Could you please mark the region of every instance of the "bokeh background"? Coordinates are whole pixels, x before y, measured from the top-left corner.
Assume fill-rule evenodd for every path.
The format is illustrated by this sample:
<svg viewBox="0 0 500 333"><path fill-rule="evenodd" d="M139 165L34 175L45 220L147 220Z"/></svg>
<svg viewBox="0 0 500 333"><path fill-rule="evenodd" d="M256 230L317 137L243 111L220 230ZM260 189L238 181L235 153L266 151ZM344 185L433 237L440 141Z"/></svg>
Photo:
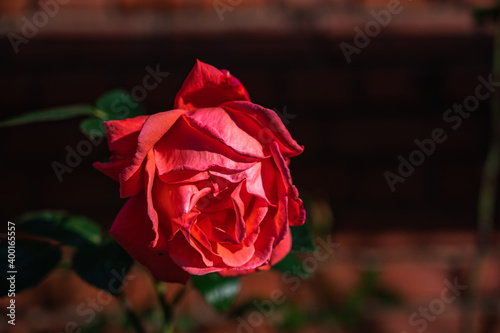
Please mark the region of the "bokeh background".
<svg viewBox="0 0 500 333"><path fill-rule="evenodd" d="M197 59L230 71L246 86L252 101L289 116L287 126L296 140L305 146L305 152L291 161L293 180L308 203L308 222L315 235L330 236L339 247L294 291L278 272L262 273L244 278L244 288L232 316L221 316L206 306L194 292L179 308L183 331L206 332L248 332L237 318L249 318L244 305L255 297L266 300L274 287L284 291L289 301L260 325L250 325L252 332L294 331L305 332L463 332L465 316L474 310L474 332L500 332L500 249L495 241L484 259L477 290L472 286L424 324L410 323L412 314L442 298L445 280L467 284L476 241L478 192L489 139L489 101L484 101L455 131L443 119L443 114L456 103L461 104L492 71L492 25L477 25L472 10L494 6L493 0L400 0L401 11L347 61L340 46L344 42L355 46L356 28L364 31L367 23L375 20L371 11L387 10L389 2L382 0L74 0L56 1L2 0L0 7L0 117L4 119L37 109L91 102L115 87L131 91L142 84L148 66L169 73L142 101L148 113L170 110L176 93ZM62 209L92 217L107 230L122 205L116 184L93 169L91 163L108 157L107 145L99 143L60 183L51 165L55 161L65 164L68 146L74 150L85 137L78 129L79 119L0 129L1 218L5 222L31 210ZM85 284L74 274L64 271L51 274L42 284L19 295L18 324L15 328L0 320L0 330L22 332L62 332L67 318L76 318L82 331L117 331L120 323L120 308L114 300L89 323L75 313L75 306L99 291ZM417 148L413 140L428 139L435 128L442 128L448 138L404 181L392 193L383 174L387 171L397 173L399 154L406 158ZM134 280L126 291L139 311L151 311L152 288L142 267L133 267ZM48 6L58 9L45 21L38 13ZM26 37L13 48L12 33ZM471 306L469 293L480 298ZM228 9L219 14L216 5Z"/></svg>

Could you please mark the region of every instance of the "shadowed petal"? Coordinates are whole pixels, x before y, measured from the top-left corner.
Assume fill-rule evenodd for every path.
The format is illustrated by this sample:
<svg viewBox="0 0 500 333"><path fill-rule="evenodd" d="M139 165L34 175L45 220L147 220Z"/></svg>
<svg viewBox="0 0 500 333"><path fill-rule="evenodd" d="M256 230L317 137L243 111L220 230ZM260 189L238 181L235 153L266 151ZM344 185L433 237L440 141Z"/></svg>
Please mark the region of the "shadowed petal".
<svg viewBox="0 0 500 333"><path fill-rule="evenodd" d="M267 145L274 141L278 142L280 149L284 156L289 157L297 156L303 152L303 147L297 144L297 142L293 139L277 114L273 111L252 103L244 101L233 101L225 103L219 106L230 113L234 113L237 117L238 114L244 114L258 123L258 131L254 133L249 133L260 141L263 145Z"/></svg>
<svg viewBox="0 0 500 333"><path fill-rule="evenodd" d="M173 282L186 283L189 277L188 273L184 271L172 261L168 254L168 248L163 252L155 251L149 246L151 242L155 237L151 222L147 213L147 203L144 193L139 193L128 200L122 208L116 218L111 228L110 233L115 240L137 261L149 269L151 273L157 280L169 282Z"/></svg>
<svg viewBox="0 0 500 333"><path fill-rule="evenodd" d="M154 145L165 135L177 120L185 111L183 110L172 110L170 111L162 112L152 115L146 120L138 137L137 149L131 163L120 175L120 193L121 197L129 197L139 192L144 189L143 177L144 161L149 151L153 149Z"/></svg>
<svg viewBox="0 0 500 333"><path fill-rule="evenodd" d="M138 116L138 117L121 120L109 121L103 122L106 130L108 145L112 154L109 162L95 162L93 166L105 174L118 181L119 179L119 175L130 163L136 149L139 133L148 116Z"/></svg>

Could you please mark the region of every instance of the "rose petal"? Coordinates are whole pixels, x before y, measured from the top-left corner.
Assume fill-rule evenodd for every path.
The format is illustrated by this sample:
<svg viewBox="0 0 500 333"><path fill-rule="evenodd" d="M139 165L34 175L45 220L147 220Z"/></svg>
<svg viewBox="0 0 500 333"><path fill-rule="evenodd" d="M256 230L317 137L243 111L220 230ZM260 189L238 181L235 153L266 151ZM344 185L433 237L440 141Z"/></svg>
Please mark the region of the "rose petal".
<svg viewBox="0 0 500 333"><path fill-rule="evenodd" d="M119 175L126 167L130 165L131 161L131 157L129 158L115 158L112 156L109 162L94 162L93 165L94 167L103 173L116 181L119 181Z"/></svg>
<svg viewBox="0 0 500 333"><path fill-rule="evenodd" d="M270 265L272 266L279 262L280 261L290 252L292 244L292 240L290 228L288 228L285 236L282 241L278 243L276 247L273 250L270 260Z"/></svg>
<svg viewBox="0 0 500 333"><path fill-rule="evenodd" d="M119 174L130 164L136 148L140 130L148 117L149 116L138 116L138 117L121 120L109 121L103 122L106 130L108 145L112 154L109 162L102 163L100 162L96 162L92 165L99 170L117 181L119 180Z"/></svg>
<svg viewBox="0 0 500 333"><path fill-rule="evenodd" d="M239 267L243 265L250 260L255 252L255 248L253 245L245 246L241 244L237 245L225 242L227 243L219 243L217 251L226 265L232 267Z"/></svg>
<svg viewBox="0 0 500 333"><path fill-rule="evenodd" d="M222 71L212 66L197 60L196 64L189 74L175 98L174 107L177 109L191 110L208 107L215 107L225 102L239 100L249 101L250 99L247 92L241 83L233 76L226 71Z"/></svg>
<svg viewBox="0 0 500 333"><path fill-rule="evenodd" d="M199 226L201 226L200 221L195 222L197 223L193 223L190 229L190 237L194 238L196 240L198 244L202 245L206 251L212 255L210 256L219 256L218 252L217 251L218 247L218 243L212 243L209 239L209 235ZM210 232L211 228L209 228L205 231ZM205 253L205 251L203 251L202 256L202 258Z"/></svg>
<svg viewBox="0 0 500 333"><path fill-rule="evenodd" d="M273 111L252 103L244 101L230 101L219 106L225 109L228 113L233 114L237 117L242 114L244 114L255 121L259 124L259 128L258 132L248 133L257 138L263 145L267 145L274 141L278 142L280 149L284 156L289 157L297 156L303 152L303 147L298 145L296 141L292 137L276 113Z"/></svg>
<svg viewBox="0 0 500 333"><path fill-rule="evenodd" d="M233 208L235 213L234 228L234 238L237 243L241 243L246 235L246 225L244 217L246 210L246 205L248 204L251 197L244 189L241 182L234 190L231 196L233 204ZM222 228L227 231L226 227Z"/></svg>
<svg viewBox="0 0 500 333"><path fill-rule="evenodd" d="M177 120L186 111L182 110L172 110L170 111L162 112L149 116L145 122L138 137L137 149L131 163L120 175L120 193L121 197L129 197L143 190L144 189L143 174L144 161L149 151L153 149L154 145L165 135Z"/></svg>
<svg viewBox="0 0 500 333"><path fill-rule="evenodd" d="M268 262L271 256L276 236L272 218L267 215L260 224L259 229L258 236L254 244L255 252L252 258L247 262L239 267L238 269L253 269L261 266Z"/></svg>
<svg viewBox="0 0 500 333"><path fill-rule="evenodd" d="M168 254L168 248L163 252L154 251L149 246L150 242L154 239L155 235L151 223L147 214L147 202L144 193L139 193L128 200L122 208L116 218L111 228L110 233L115 240L137 261L149 269L154 278L161 281L172 282L186 283L189 277L188 273L184 271L174 263Z"/></svg>
<svg viewBox="0 0 500 333"><path fill-rule="evenodd" d="M156 159L156 164L160 175L164 175L172 172L197 170L198 171L205 171L214 168L226 169L234 171L247 169L252 166L255 160L250 158L239 155L220 142L209 137L197 130L189 126L182 117L161 140L154 147Z"/></svg>
<svg viewBox="0 0 500 333"><path fill-rule="evenodd" d="M268 205L262 200L258 198L253 198L251 203L251 207L247 209L245 217L246 225L246 236L243 243L247 245L254 244L258 237L259 231L259 225L264 219L268 213Z"/></svg>
<svg viewBox="0 0 500 333"><path fill-rule="evenodd" d="M306 212L303 205L303 201L299 197L299 193L296 187L293 185L289 187L289 191L288 198L289 196L288 209L289 209L288 214L288 218L290 226L299 226L305 223L306 216Z"/></svg>
<svg viewBox="0 0 500 333"><path fill-rule="evenodd" d="M254 273L260 271L266 271L270 269L274 265L281 261L291 250L292 240L291 233L289 229L284 239L273 249L269 263L252 269L225 269L218 272L219 275L225 277L234 277Z"/></svg>
<svg viewBox="0 0 500 333"><path fill-rule="evenodd" d="M210 177L209 172L201 172L193 170L188 170L186 171L171 172L167 174L161 174L159 175L162 182L172 184L176 184L193 183L204 180L208 179Z"/></svg>
<svg viewBox="0 0 500 333"><path fill-rule="evenodd" d="M272 159L265 159L245 171L246 179L246 189L249 193L258 197L267 202L271 206L276 207L278 202L277 181L281 181L280 177L276 178L276 167Z"/></svg>
<svg viewBox="0 0 500 333"><path fill-rule="evenodd" d="M290 225L295 226L299 226L303 224L305 220L305 212L302 201L298 196L298 191L293 184L291 174L285 160L279 151L279 147L277 143L271 144L271 149L273 156L273 158L282 176L284 181L287 185L287 195L289 199L288 204L288 217Z"/></svg>
<svg viewBox="0 0 500 333"><path fill-rule="evenodd" d="M152 198L154 201L154 206L158 215L158 218L161 222L158 227L164 232L166 238L170 239L183 227L188 228L191 223L192 223L199 213L193 212L191 215L192 205L191 200L194 195L199 192L198 188L193 184L169 184L163 183L157 176L152 193Z"/></svg>
<svg viewBox="0 0 500 333"><path fill-rule="evenodd" d="M218 258L211 256L211 258L207 257L206 250L202 250L200 245L197 245L195 240L191 238L191 242L187 240L185 236L182 232L178 232L174 237L170 243L170 254L173 261L180 267L189 273L195 275L202 275L219 271L224 268L218 267L222 261ZM211 261L210 259L217 259Z"/></svg>
<svg viewBox="0 0 500 333"><path fill-rule="evenodd" d="M261 270L262 265L261 267L254 269L224 269L216 273L219 275L223 277L234 277L251 274ZM267 265L267 270L269 270L269 265Z"/></svg>
<svg viewBox="0 0 500 333"><path fill-rule="evenodd" d="M203 108L187 113L183 116L189 124L208 136L229 147L240 155L261 159L266 157L261 143L256 138L249 134L249 132L255 132L256 123L247 117L237 117L227 113L223 108ZM255 128L251 129L252 125Z"/></svg>

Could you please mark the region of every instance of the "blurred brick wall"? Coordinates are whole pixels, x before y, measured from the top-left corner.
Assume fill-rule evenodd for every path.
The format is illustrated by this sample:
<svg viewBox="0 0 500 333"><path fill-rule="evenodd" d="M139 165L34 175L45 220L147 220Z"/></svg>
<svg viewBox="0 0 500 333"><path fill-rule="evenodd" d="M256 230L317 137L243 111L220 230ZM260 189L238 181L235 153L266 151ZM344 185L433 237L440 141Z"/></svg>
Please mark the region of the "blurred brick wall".
<svg viewBox="0 0 500 333"><path fill-rule="evenodd" d="M121 8L134 10L135 9L148 9L157 10L168 9L203 8L212 10L214 4L214 0L70 0L65 6L81 8L83 7L92 8ZM226 2L222 1L222 3L234 4L253 7L261 7L284 6L304 8L311 8L315 6L332 5L343 7L363 6L370 7L384 6L389 2L386 0L282 0L243 0L241 1ZM415 0L413 5L426 6L438 4L445 5L454 5L459 6L468 5L478 7L489 7L494 5L496 1L490 0L447 0L443 1L429 0ZM39 5L39 1L20 0L3 0L0 6L0 10L4 13L17 14L21 10L37 9ZM50 0L40 0L47 3Z"/></svg>
<svg viewBox="0 0 500 333"><path fill-rule="evenodd" d="M421 309L426 309L432 319L426 322L425 333L460 333L463 317L471 309L465 306L472 288L466 280L474 247L474 235L469 232L401 233L388 232L363 236L357 233L338 233L332 238L337 247L328 258L314 265L306 265L313 274L312 278L298 280L274 270L242 277L242 289L237 298L235 308L253 300L270 300L275 289L281 291L286 299L286 305L294 305L309 316L305 326L293 332L337 332L412 333L422 329L423 314L418 314ZM24 291L16 296L16 327L8 326L5 320L0 322L0 332L64 332L66 321L75 321L82 332L126 332L120 319L124 314L116 299L98 309L95 319L89 320L88 312L76 312L77 307L87 303L86 309L90 308L89 299L96 299L102 291L85 283L72 270L60 269L51 273L39 286ZM176 316L187 319L193 332L247 332L251 330L240 329L242 320L252 324L255 332L285 332L271 328L282 320L280 311L271 312L268 304L258 316L267 317L262 324L257 326L255 316L250 320L250 313L239 313L231 318L228 314L220 314L205 303L190 285L186 296L176 309ZM500 323L498 313L498 302L500 295L500 248L495 244L487 254L481 266L477 294L481 299L476 305L477 313L474 332L500 333ZM377 276L376 285L395 295L398 302L389 304L366 298L356 325L348 329L338 327L328 314L347 308L352 301L353 292L358 289L363 273L371 269ZM152 320L151 312L158 307L153 283L146 270L137 265L130 270L128 283L124 291L127 298L135 311ZM444 281L464 286L454 298ZM181 285L169 284L167 298L171 300ZM9 298L2 298L0 302L0 314L4 316ZM328 252L319 247L322 258ZM443 302L443 290L446 298L453 301ZM494 238L498 245L498 233ZM441 312L440 302L445 304Z"/></svg>

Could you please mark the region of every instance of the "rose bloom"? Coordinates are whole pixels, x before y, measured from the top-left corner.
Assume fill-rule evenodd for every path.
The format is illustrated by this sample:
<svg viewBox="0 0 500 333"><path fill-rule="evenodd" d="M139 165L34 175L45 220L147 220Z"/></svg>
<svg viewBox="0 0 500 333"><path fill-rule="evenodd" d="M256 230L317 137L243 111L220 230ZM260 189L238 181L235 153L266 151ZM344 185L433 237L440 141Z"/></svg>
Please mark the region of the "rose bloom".
<svg viewBox="0 0 500 333"><path fill-rule="evenodd" d="M198 61L185 81L175 99L175 109L151 115L105 122L109 147L112 153L109 163L94 163L95 168L120 182L120 197L129 198L112 225L110 234L136 260L146 267L158 281L185 283L190 276L217 272L223 276L234 276L268 269L283 258L291 249L291 233L289 227L302 225L305 219L305 212L297 190L293 184L288 166L289 158L300 154L303 150L290 135L275 112L252 103L243 85L227 72Z"/></svg>

